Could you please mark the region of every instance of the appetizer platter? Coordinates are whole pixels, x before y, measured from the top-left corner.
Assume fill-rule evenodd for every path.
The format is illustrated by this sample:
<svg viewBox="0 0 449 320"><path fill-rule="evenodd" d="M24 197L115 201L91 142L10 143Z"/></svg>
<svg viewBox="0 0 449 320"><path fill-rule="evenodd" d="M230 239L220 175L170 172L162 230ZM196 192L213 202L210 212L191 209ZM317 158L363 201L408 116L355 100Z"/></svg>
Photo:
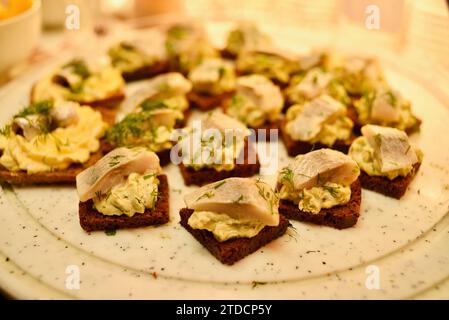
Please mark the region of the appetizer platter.
<svg viewBox="0 0 449 320"><path fill-rule="evenodd" d="M6 293L19 298L145 298L149 299L192 298L306 299L311 298L415 298L432 294L440 286L446 286L449 275L449 183L448 96L410 67L401 67L391 55L366 56L343 50L319 49L303 45L295 51L295 41L276 36L251 23L200 23L188 21L133 32L133 37L112 37L95 55L83 56L77 52L32 70L0 90L0 125L0 231L0 287Z"/></svg>

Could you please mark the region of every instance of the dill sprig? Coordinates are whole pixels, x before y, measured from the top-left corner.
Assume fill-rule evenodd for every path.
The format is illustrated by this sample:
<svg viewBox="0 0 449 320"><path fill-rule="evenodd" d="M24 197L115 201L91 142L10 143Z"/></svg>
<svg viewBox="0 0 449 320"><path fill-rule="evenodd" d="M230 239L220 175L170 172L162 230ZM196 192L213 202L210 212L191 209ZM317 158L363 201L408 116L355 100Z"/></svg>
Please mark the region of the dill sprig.
<svg viewBox="0 0 449 320"><path fill-rule="evenodd" d="M11 132L11 126L10 124L6 124L3 128L0 128L0 135L5 136L9 136Z"/></svg>
<svg viewBox="0 0 449 320"><path fill-rule="evenodd" d="M143 178L145 180L155 177L157 174L158 173L152 173L150 174L144 175Z"/></svg>
<svg viewBox="0 0 449 320"><path fill-rule="evenodd" d="M125 118L107 130L106 135L107 142L108 141L116 146L133 145L134 143L132 142L133 138L137 138L142 137L146 133L150 131L154 138L156 134L156 128L152 125L151 116L151 112L143 111L138 113L132 113L128 114Z"/></svg>
<svg viewBox="0 0 449 320"><path fill-rule="evenodd" d="M337 187L327 186L323 186L324 189L330 193L333 198L337 198L339 193L339 189Z"/></svg>
<svg viewBox="0 0 449 320"><path fill-rule="evenodd" d="M167 104L162 100L146 100L142 102L140 106L143 111L150 111L158 109L168 108Z"/></svg>
<svg viewBox="0 0 449 320"><path fill-rule="evenodd" d="M91 73L87 65L84 60L80 59L74 59L69 62L63 66L63 68L67 68L72 70L75 74L79 75L82 79L88 78L91 74Z"/></svg>
<svg viewBox="0 0 449 320"><path fill-rule="evenodd" d="M214 193L211 191L209 191L205 193L199 197L198 197L196 201L198 201L202 199L209 198L207 199L214 197Z"/></svg>
<svg viewBox="0 0 449 320"><path fill-rule="evenodd" d="M244 197L243 196L241 193L240 195L237 199L233 201L233 203L238 204L242 201Z"/></svg>
<svg viewBox="0 0 449 320"><path fill-rule="evenodd" d="M217 189L219 188L226 183L226 181L221 181L219 182L212 188Z"/></svg>
<svg viewBox="0 0 449 320"><path fill-rule="evenodd" d="M122 158L125 156L123 155L115 155L115 157L114 155L109 163L109 167L114 167L120 163L120 158Z"/></svg>
<svg viewBox="0 0 449 320"><path fill-rule="evenodd" d="M34 103L33 103L27 107L26 107L14 116L14 118L25 117L32 115L40 114L41 115L48 116L53 107L53 102L48 100L43 100L45 101L41 101Z"/></svg>
<svg viewBox="0 0 449 320"><path fill-rule="evenodd" d="M175 25L171 27L170 27L167 32L167 36L174 39L180 40L186 38L191 31L189 26L183 25Z"/></svg>
<svg viewBox="0 0 449 320"><path fill-rule="evenodd" d="M294 174L293 170L288 167L286 167L282 169L280 173L281 177L281 183L287 183L291 185L293 185L293 182Z"/></svg>

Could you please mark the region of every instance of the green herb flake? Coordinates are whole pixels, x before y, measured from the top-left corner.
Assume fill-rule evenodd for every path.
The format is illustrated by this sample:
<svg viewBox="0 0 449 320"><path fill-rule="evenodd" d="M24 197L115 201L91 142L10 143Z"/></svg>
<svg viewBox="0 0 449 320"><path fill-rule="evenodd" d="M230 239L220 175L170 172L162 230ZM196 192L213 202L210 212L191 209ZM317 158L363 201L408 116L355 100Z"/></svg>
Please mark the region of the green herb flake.
<svg viewBox="0 0 449 320"><path fill-rule="evenodd" d="M390 105L394 107L397 105L397 98L394 94L393 92L389 91L385 94L387 94Z"/></svg>
<svg viewBox="0 0 449 320"><path fill-rule="evenodd" d="M253 289L260 285L266 285L267 283L268 282L256 281L252 281L252 289Z"/></svg>
<svg viewBox="0 0 449 320"><path fill-rule="evenodd" d="M109 166L112 167L114 167L120 163L120 160L119 159L124 157L124 155L117 155L113 156L111 161L109 162Z"/></svg>
<svg viewBox="0 0 449 320"><path fill-rule="evenodd" d="M74 59L68 63L63 66L64 69L67 68L72 70L75 74L79 75L82 79L88 78L91 74L91 73L88 68L86 62L80 59Z"/></svg>
<svg viewBox="0 0 449 320"><path fill-rule="evenodd" d="M208 198L208 199L213 197L214 195L215 194L211 191L209 191L205 193L199 197L198 198L196 201L198 201L202 199Z"/></svg>
<svg viewBox="0 0 449 320"><path fill-rule="evenodd" d="M146 180L152 178L156 176L156 173L151 173L153 174L150 174L143 176L143 179Z"/></svg>
<svg viewBox="0 0 449 320"><path fill-rule="evenodd" d="M411 148L411 145L409 145L405 152L406 155L410 150Z"/></svg>
<svg viewBox="0 0 449 320"><path fill-rule="evenodd" d="M281 170L281 183L286 183L293 184L294 173L293 170L288 167L286 167Z"/></svg>
<svg viewBox="0 0 449 320"><path fill-rule="evenodd" d="M4 127L0 129L0 135L5 136L9 136L11 133L11 125L9 124L5 125Z"/></svg>
<svg viewBox="0 0 449 320"><path fill-rule="evenodd" d="M339 191L337 187L325 186L323 186L324 189L330 193L333 198L337 198L339 193Z"/></svg>
<svg viewBox="0 0 449 320"><path fill-rule="evenodd" d="M45 100L38 102L34 103L23 109L18 113L14 116L14 118L25 117L32 115L36 115L38 114L46 116L48 116L53 107L53 102L51 101Z"/></svg>
<svg viewBox="0 0 449 320"><path fill-rule="evenodd" d="M105 234L108 236L115 236L116 234L116 229L108 229L110 230L105 230Z"/></svg>
<svg viewBox="0 0 449 320"><path fill-rule="evenodd" d="M166 103L162 100L150 100L146 99L148 100L143 101L141 105L139 106L145 111L151 111L153 110L166 108L168 107Z"/></svg>
<svg viewBox="0 0 449 320"><path fill-rule="evenodd" d="M222 181L218 183L212 188L216 189L220 188L222 186L226 183L226 181Z"/></svg>
<svg viewBox="0 0 449 320"><path fill-rule="evenodd" d="M243 199L244 198L243 195L240 195L237 199L232 202L236 204L237 204L241 202Z"/></svg>

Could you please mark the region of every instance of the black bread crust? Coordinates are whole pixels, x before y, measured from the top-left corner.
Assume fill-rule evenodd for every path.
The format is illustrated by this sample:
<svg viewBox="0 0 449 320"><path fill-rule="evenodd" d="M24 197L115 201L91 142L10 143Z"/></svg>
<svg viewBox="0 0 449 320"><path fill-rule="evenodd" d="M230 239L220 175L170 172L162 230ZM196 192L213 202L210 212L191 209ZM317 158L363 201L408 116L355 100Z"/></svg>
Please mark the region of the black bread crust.
<svg viewBox="0 0 449 320"><path fill-rule="evenodd" d="M347 204L326 209L322 209L318 214L303 211L298 208L298 205L288 200L280 200L279 213L289 219L312 223L315 224L329 226L338 229L348 228L354 226L357 222L360 213L361 195L361 183L357 180L351 184L351 196L350 200Z"/></svg>
<svg viewBox="0 0 449 320"><path fill-rule="evenodd" d="M227 265L231 265L259 249L270 242L281 236L286 232L289 222L286 218L280 215L279 226L266 226L255 236L251 238L239 238L231 239L221 242L215 239L212 233L206 230L194 229L187 223L194 210L186 208L180 209L180 224L199 242L214 256L221 262Z"/></svg>
<svg viewBox="0 0 449 320"><path fill-rule="evenodd" d="M103 215L93 208L93 201L91 200L79 203L79 214L80 224L83 229L88 232L103 230L114 230L118 229L143 227L153 225L159 225L167 223L169 220L169 190L168 179L166 175L158 175L159 182L159 193L155 208L151 210L147 209L143 214L137 213L130 217L126 215L114 216Z"/></svg>

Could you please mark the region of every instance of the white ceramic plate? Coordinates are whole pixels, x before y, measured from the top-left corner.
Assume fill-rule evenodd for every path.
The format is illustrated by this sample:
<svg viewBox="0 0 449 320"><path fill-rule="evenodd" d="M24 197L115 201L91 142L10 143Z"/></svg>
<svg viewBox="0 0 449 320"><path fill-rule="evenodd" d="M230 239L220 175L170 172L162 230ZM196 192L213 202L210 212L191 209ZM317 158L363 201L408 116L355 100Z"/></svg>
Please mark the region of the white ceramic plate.
<svg viewBox="0 0 449 320"><path fill-rule="evenodd" d="M449 257L449 144L448 135L449 111L444 105L449 105L449 99L432 83L409 68L400 68L395 57L381 57L388 80L413 102L415 112L423 121L421 133L413 136L412 140L423 149L425 156L422 167L404 198L398 201L364 190L360 219L355 227L342 230L296 222L292 222L296 229L232 266L224 266L216 260L179 225L178 211L183 206L182 197L190 188L185 187L178 168L172 165L165 168L170 184L170 222L163 226L118 231L113 237L102 232L86 233L80 228L78 218L78 200L74 187L30 187L20 188L4 186L0 191L0 286L4 291L17 298L146 298L153 299L176 298L247 298L251 299L284 298L381 298L448 297ZM49 66L45 66L34 70L0 90L0 123L4 123L22 106L26 104L31 85ZM77 268L80 273L80 289L71 289L65 285ZM279 150L279 166L289 161L282 143L272 145ZM372 288L375 275L379 276L379 289ZM274 184L275 175L262 177ZM140 84L134 84L127 89L132 90Z"/></svg>

